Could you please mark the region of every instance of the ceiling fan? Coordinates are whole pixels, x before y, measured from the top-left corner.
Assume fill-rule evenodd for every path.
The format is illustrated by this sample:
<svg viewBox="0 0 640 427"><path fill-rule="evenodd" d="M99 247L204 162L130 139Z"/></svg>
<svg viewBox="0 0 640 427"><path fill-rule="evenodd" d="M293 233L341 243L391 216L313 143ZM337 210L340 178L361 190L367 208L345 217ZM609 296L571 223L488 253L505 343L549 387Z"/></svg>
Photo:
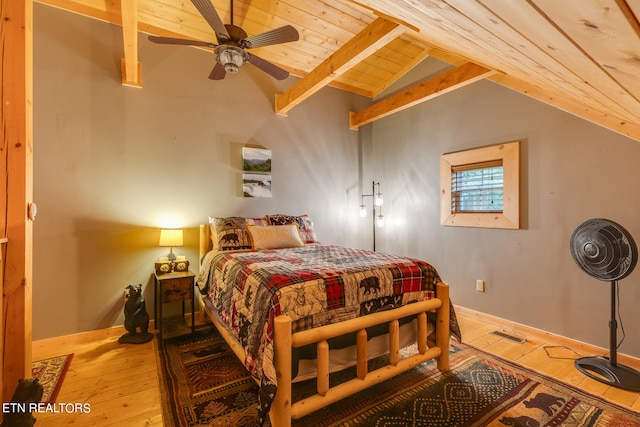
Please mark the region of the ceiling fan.
<svg viewBox="0 0 640 427"><path fill-rule="evenodd" d="M247 61L280 81L288 77L288 72L272 63L246 51L248 49L262 47L299 40L299 35L296 29L289 24L254 36L248 37L246 32L240 27L233 24L233 0L230 0L230 8L231 24L224 24L212 4L210 0L190 0L216 33L217 43L156 36L149 36L149 40L155 43L197 46L213 48L216 56L216 63L209 76L213 80L223 80L227 72L236 73Z"/></svg>

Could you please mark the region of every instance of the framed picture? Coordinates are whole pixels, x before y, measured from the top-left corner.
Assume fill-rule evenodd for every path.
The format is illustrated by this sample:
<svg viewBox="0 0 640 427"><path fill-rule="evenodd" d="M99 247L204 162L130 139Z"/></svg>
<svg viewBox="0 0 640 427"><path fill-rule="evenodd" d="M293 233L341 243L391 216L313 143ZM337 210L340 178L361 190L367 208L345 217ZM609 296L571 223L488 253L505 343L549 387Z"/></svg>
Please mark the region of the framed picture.
<svg viewBox="0 0 640 427"><path fill-rule="evenodd" d="M243 171L245 172L270 174L272 172L271 165L272 154L271 150L251 147L242 147L243 165Z"/></svg>
<svg viewBox="0 0 640 427"><path fill-rule="evenodd" d="M272 178L270 174L261 174L243 173L243 192L245 197L272 197L271 182Z"/></svg>

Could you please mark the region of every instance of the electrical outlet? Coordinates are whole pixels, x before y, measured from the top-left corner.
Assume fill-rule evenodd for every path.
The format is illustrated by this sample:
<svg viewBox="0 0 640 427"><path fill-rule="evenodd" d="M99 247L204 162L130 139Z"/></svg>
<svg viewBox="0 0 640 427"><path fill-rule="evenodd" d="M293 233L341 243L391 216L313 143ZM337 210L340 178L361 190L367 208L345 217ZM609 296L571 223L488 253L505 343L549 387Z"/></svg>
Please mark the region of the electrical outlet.
<svg viewBox="0 0 640 427"><path fill-rule="evenodd" d="M485 284L483 280L476 280L476 291L481 292L485 292Z"/></svg>

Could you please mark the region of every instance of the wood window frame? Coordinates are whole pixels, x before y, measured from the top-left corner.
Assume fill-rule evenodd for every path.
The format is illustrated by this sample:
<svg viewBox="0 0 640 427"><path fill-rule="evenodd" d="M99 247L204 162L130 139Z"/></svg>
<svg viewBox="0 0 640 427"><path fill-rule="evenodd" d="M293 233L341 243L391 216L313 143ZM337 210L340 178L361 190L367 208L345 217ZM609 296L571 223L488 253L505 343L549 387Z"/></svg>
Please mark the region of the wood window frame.
<svg viewBox="0 0 640 427"><path fill-rule="evenodd" d="M445 226L515 229L519 229L520 157L520 141L512 142L445 154L441 156L440 167L441 195L441 224ZM452 169L466 165L481 164L491 161L502 161L504 178L503 197L503 211L498 213L494 212L454 213L451 208L452 196L451 187Z"/></svg>

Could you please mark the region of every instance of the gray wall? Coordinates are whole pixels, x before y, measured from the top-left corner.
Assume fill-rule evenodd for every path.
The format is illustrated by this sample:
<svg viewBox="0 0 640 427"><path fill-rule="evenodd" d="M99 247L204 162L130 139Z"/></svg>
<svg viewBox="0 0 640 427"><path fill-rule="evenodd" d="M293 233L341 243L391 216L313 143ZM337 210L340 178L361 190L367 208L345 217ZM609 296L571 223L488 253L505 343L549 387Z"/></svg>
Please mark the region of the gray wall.
<svg viewBox="0 0 640 427"><path fill-rule="evenodd" d="M197 272L198 224L206 223L208 216L260 216L271 213L310 214L322 242L359 246L366 237L357 232L362 134L348 129L348 111L365 107L369 101L334 89L325 89L291 111L288 117L275 116L272 105L275 93L282 92L296 81L294 77L280 83L249 65L238 74L218 83L207 78L213 64L213 55L195 48L157 45L140 36L143 88L123 87L120 82L121 29L36 3L34 7L34 196L40 210L34 228L33 336L35 340L123 324L123 290L128 283L143 283L149 312L153 315L153 291L150 279L154 261L169 251L158 246L159 228L174 225L186 228L185 246L175 252L187 255ZM273 198L244 198L241 189L241 146L254 144L273 150Z"/></svg>
<svg viewBox="0 0 640 427"><path fill-rule="evenodd" d="M374 168L384 187L387 224L378 241L382 250L417 256L433 263L451 287L452 299L456 304L520 323L607 348L609 335L610 285L587 276L574 262L569 251L569 240L574 229L585 220L602 216L621 224L640 242L640 198L635 186L640 180L640 143L611 132L490 82L483 81L466 88L376 122L372 127ZM443 153L516 140L521 141L521 230L511 230L444 227L439 225L439 160ZM640 313L637 309L640 298L640 272L636 271L620 282L621 313L627 336L619 352L640 356L640 337L636 328L640 321ZM486 280L486 293L475 292L475 279Z"/></svg>

